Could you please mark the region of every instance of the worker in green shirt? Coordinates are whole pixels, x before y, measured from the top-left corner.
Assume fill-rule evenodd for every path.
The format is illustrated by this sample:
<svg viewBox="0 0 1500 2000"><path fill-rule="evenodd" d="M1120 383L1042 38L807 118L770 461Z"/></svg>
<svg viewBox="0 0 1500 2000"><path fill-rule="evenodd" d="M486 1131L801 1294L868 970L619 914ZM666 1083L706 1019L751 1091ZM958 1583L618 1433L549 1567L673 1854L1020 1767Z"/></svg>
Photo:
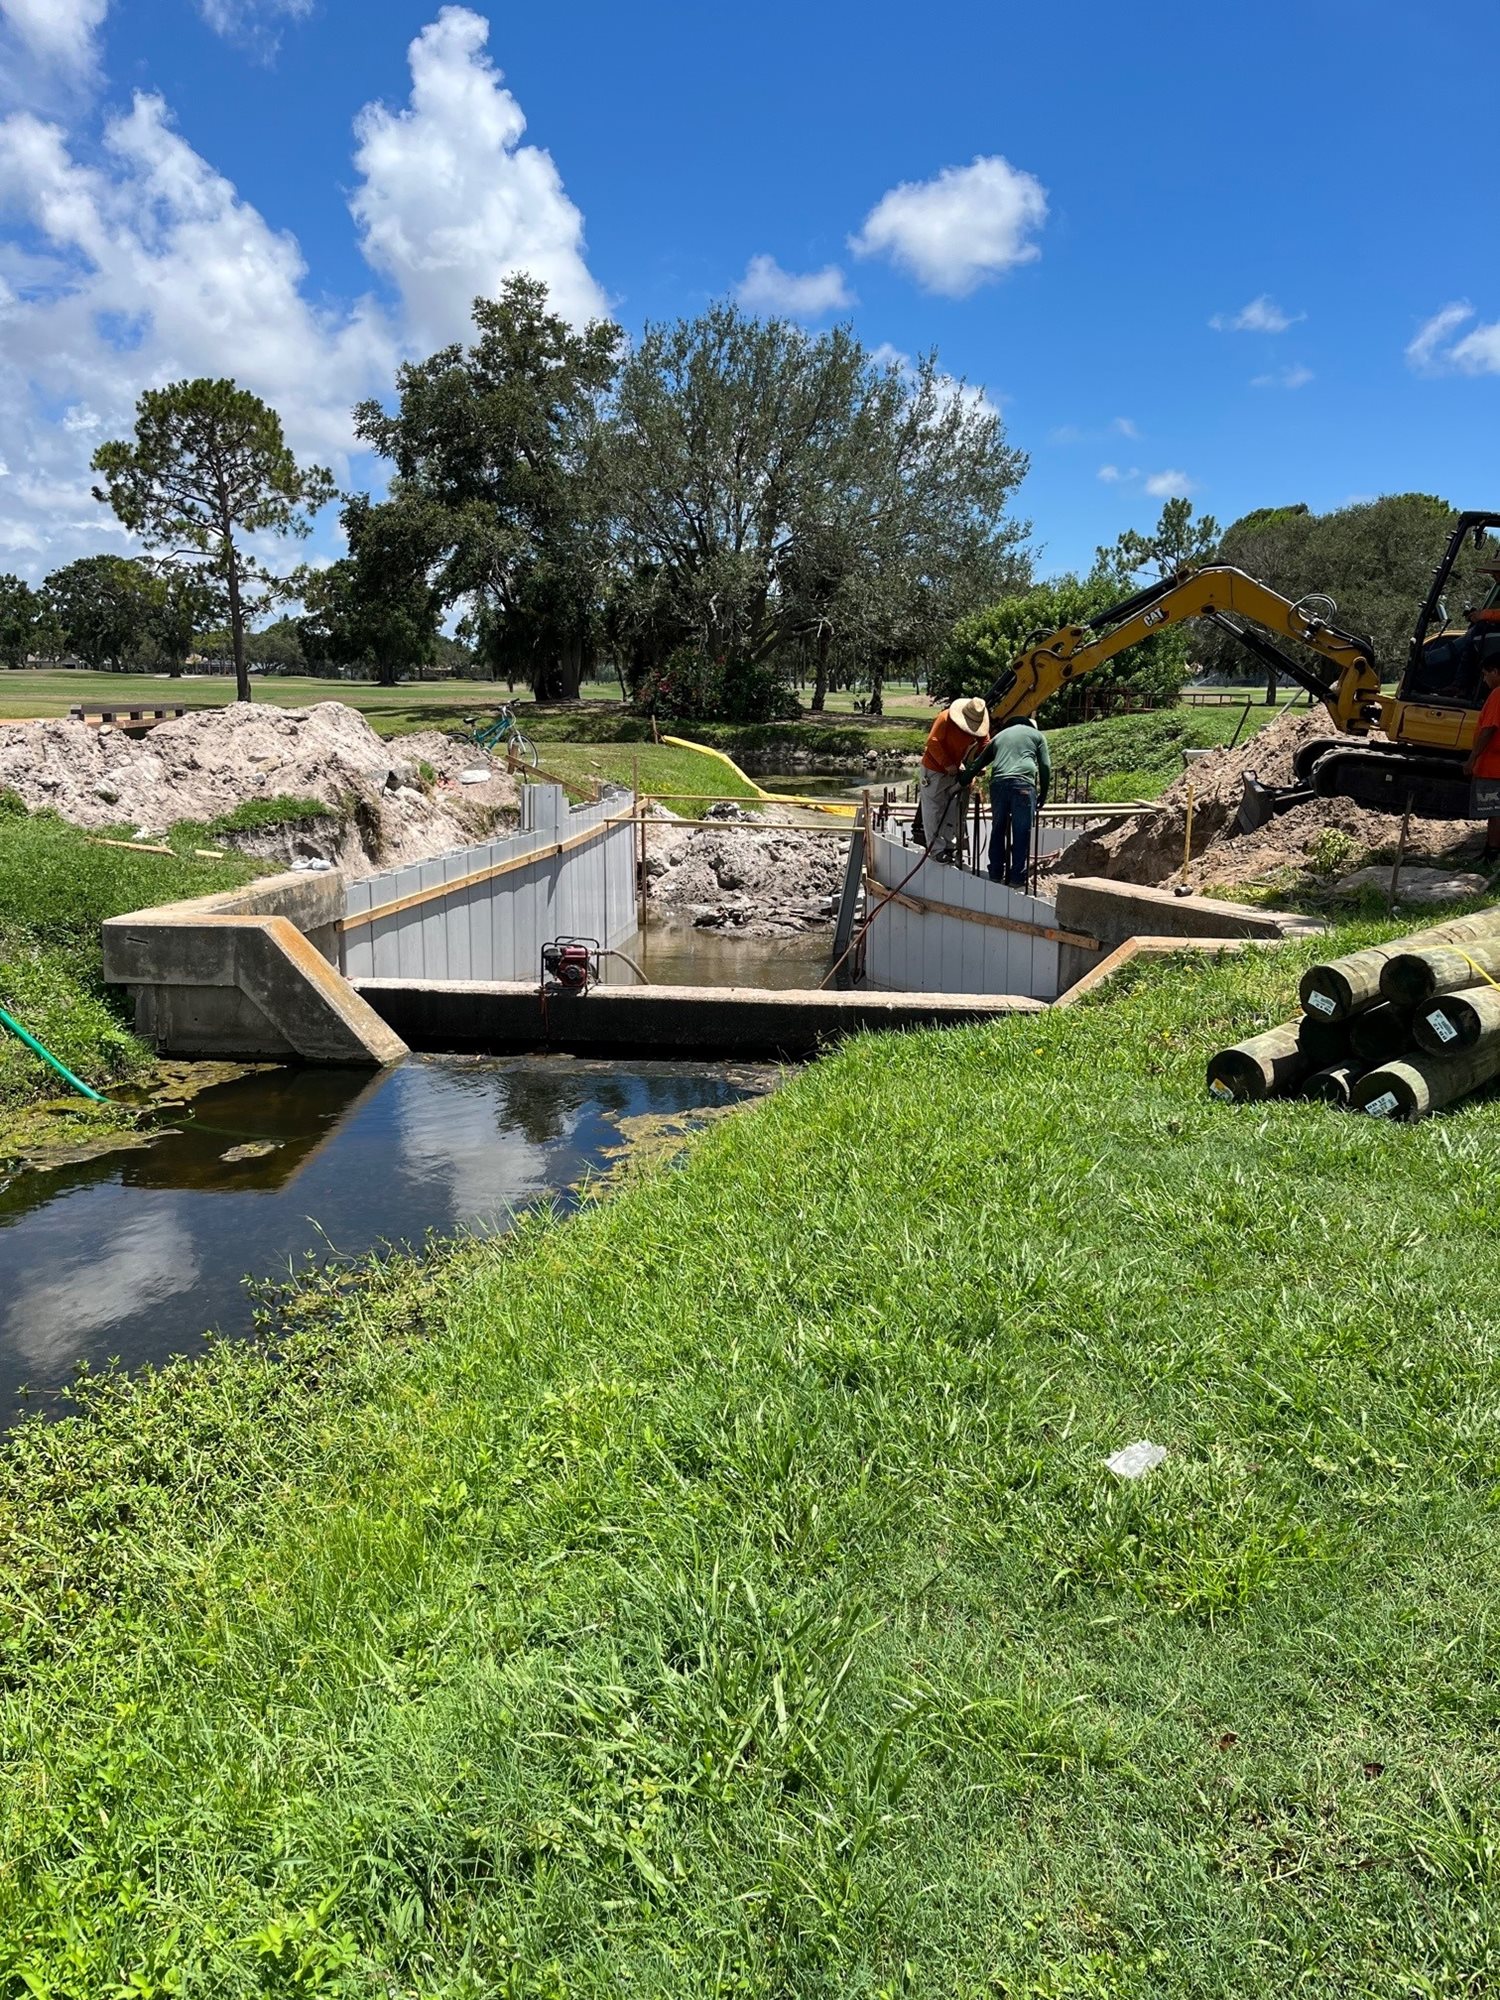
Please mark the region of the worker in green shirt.
<svg viewBox="0 0 1500 2000"><path fill-rule="evenodd" d="M1026 888L1035 814L1046 801L1051 779L1051 756L1044 736L1030 717L1017 717L1004 724L968 770L970 776L991 765L992 826L988 869L989 879L1020 891Z"/></svg>

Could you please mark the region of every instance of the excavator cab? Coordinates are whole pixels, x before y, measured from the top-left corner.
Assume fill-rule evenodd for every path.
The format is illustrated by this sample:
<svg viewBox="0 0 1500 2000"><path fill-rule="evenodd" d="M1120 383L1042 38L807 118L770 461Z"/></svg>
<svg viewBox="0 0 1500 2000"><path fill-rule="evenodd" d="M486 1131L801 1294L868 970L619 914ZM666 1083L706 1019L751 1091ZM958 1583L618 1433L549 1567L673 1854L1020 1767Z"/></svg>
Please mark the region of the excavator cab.
<svg viewBox="0 0 1500 2000"><path fill-rule="evenodd" d="M1470 816L1470 786L1464 770L1485 693L1481 676L1485 663L1500 654L1500 512L1462 513L1451 533L1417 617L1397 691L1371 704L1370 719L1380 733L1320 739L1302 746L1294 762L1295 787L1276 801L1279 810L1298 796L1344 797L1371 809L1438 819L1463 819ZM1488 584L1453 616L1454 572L1469 549L1496 558L1477 567ZM1254 801L1247 816L1260 816L1265 803Z"/></svg>

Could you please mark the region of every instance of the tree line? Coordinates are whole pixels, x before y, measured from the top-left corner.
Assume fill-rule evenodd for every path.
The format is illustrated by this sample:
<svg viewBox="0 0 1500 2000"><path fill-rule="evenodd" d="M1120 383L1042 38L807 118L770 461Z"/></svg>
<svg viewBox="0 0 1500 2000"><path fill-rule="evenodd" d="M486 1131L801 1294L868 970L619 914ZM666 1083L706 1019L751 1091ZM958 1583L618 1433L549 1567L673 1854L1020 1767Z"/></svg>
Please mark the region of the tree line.
<svg viewBox="0 0 1500 2000"><path fill-rule="evenodd" d="M273 411L231 382L187 381L141 395L133 436L98 449L96 495L144 545L147 559L89 558L50 579L39 595L15 586L17 631L54 629L79 656L101 664L180 659L204 620L225 625L244 697L256 622L281 600L301 604L293 625L304 662L322 670L366 667L389 679L433 660L446 626L483 670L527 680L541 699L576 697L582 678L606 658L643 709L757 720L795 710L794 679L811 673L816 708L835 679L859 671L873 687L935 653L956 618L1029 580L1028 525L1006 511L1027 467L993 408L925 358L913 365L875 357L845 328L820 336L722 304L630 343L612 321L575 329L549 308L545 286L523 275L474 307L474 338L400 368L393 403L363 402L354 413L356 435L390 466L386 494L340 496L347 554L326 567L272 570L268 550L303 534L335 489L327 469L297 463ZM172 592L176 619L157 601Z"/></svg>
<svg viewBox="0 0 1500 2000"><path fill-rule="evenodd" d="M196 652L230 658L246 699L250 665L393 679L435 665L524 680L541 699L575 699L583 679L607 662L639 709L685 719L763 720L796 712L801 686L820 710L831 687L860 685L877 713L885 681L926 670L935 693L985 685L1028 636L1095 612L1148 578L1213 560L1234 561L1293 597L1316 589L1338 598L1340 623L1373 633L1384 657L1393 659L1453 514L1444 501L1408 494L1315 516L1306 506L1260 510L1226 528L1171 499L1151 535L1130 531L1097 552L1091 573L1035 583L1029 524L1009 511L1028 466L995 409L924 356L915 365L870 353L846 327L818 335L723 304L630 342L610 320L576 329L550 310L544 285L523 275L474 305L474 338L400 367L391 402L365 401L353 412L356 436L390 468L384 495L337 494L329 471L294 459L275 411L229 381L194 380L143 393L132 436L99 447L95 495L144 546L144 556L95 555L63 567L37 589L0 577L0 660L63 652L96 667L179 667ZM1194 662L1223 667L1221 638L1175 629L1116 661L1094 684L1171 700ZM328 565L294 567L277 554L336 496L348 552Z"/></svg>

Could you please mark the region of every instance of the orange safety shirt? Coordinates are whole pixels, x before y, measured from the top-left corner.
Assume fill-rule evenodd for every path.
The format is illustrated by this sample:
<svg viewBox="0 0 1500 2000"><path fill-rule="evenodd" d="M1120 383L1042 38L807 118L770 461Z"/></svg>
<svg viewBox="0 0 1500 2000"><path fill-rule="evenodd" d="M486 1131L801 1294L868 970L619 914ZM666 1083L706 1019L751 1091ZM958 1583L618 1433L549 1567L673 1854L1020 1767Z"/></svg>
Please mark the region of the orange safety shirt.
<svg viewBox="0 0 1500 2000"><path fill-rule="evenodd" d="M1480 714L1476 728L1476 734L1485 729L1493 729L1496 733L1479 755L1474 766L1474 775L1486 779L1500 778L1500 687L1489 693Z"/></svg>
<svg viewBox="0 0 1500 2000"><path fill-rule="evenodd" d="M952 721L945 711L934 723L929 733L922 760L922 768L936 772L956 772L965 759L989 742L988 736L975 737Z"/></svg>

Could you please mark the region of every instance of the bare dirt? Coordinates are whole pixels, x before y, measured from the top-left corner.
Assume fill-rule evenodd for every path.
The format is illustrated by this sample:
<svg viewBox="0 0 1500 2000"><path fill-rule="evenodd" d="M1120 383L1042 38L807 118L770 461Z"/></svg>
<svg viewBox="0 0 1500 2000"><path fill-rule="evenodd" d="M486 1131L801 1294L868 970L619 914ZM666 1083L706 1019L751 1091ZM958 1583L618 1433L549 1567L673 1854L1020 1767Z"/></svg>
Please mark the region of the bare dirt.
<svg viewBox="0 0 1500 2000"><path fill-rule="evenodd" d="M250 801L282 796L316 800L336 810L338 818L218 837L215 842L284 862L316 858L336 862L354 875L458 848L492 831L517 804L516 781L472 747L430 731L386 744L356 711L338 702L322 702L304 710L237 704L160 724L141 739L67 719L0 725L0 787L15 790L30 810L51 809L78 826L161 834L180 821L211 822ZM490 773L482 784L460 785L459 772L482 767Z"/></svg>
<svg viewBox="0 0 1500 2000"><path fill-rule="evenodd" d="M825 834L767 822L760 813L736 812L734 819L688 823L653 818L647 840L648 893L656 911L670 921L752 937L792 935L831 921L830 899L839 893L845 866L846 844Z"/></svg>
<svg viewBox="0 0 1500 2000"><path fill-rule="evenodd" d="M1400 836L1401 817L1368 810L1346 800L1313 800L1280 815L1252 833L1241 833L1235 823L1247 773L1273 786L1292 782L1294 754L1303 743L1330 734L1327 718L1320 710L1281 718L1241 746L1200 758L1160 797L1158 812L1128 820L1098 834L1086 834L1057 856L1047 873L1100 876L1151 885L1183 883L1198 888L1243 886L1293 870L1340 878L1364 863L1394 857ZM1470 821L1411 820L1405 853L1413 863L1450 863L1457 849L1473 846L1480 832ZM1189 783L1193 792L1192 862L1183 873Z"/></svg>

